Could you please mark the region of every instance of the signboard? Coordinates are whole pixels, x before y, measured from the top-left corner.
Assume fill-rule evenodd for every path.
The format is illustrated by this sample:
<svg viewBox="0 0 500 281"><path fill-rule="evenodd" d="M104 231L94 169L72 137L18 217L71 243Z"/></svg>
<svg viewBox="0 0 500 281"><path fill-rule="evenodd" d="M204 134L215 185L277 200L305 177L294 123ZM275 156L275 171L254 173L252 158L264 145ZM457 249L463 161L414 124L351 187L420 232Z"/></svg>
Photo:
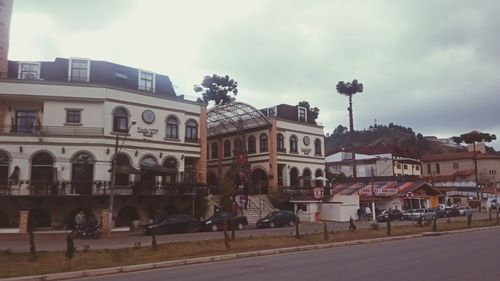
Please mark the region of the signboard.
<svg viewBox="0 0 500 281"><path fill-rule="evenodd" d="M366 187L359 190L359 195L372 196L372 195L379 196L393 196L397 194L398 190L397 188L376 188Z"/></svg>
<svg viewBox="0 0 500 281"><path fill-rule="evenodd" d="M414 196L413 192L408 192L405 194L405 198L408 199L413 199L414 197Z"/></svg>
<svg viewBox="0 0 500 281"><path fill-rule="evenodd" d="M323 197L323 188L321 188L317 187L319 188L314 188L313 191L313 195L315 199L319 199Z"/></svg>

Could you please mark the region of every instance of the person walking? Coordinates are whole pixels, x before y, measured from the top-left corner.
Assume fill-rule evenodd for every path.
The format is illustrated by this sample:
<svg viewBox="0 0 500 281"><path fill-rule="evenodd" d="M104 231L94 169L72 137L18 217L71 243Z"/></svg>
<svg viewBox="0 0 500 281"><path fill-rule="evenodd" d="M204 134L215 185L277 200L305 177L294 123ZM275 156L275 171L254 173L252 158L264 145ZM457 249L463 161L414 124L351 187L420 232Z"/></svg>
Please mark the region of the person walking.
<svg viewBox="0 0 500 281"><path fill-rule="evenodd" d="M368 205L365 209L365 213L367 220L371 220L371 210L369 206Z"/></svg>

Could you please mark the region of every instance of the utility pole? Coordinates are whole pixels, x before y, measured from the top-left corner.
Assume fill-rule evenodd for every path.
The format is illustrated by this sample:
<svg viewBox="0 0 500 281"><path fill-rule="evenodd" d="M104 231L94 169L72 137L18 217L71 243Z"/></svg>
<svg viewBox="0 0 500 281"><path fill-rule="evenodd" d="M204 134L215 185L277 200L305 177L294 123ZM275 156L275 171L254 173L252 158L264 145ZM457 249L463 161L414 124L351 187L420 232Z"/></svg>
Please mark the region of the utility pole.
<svg viewBox="0 0 500 281"><path fill-rule="evenodd" d="M375 198L374 181L374 176L373 167L371 167L371 179L372 197L372 218L373 222L376 222L375 203Z"/></svg>

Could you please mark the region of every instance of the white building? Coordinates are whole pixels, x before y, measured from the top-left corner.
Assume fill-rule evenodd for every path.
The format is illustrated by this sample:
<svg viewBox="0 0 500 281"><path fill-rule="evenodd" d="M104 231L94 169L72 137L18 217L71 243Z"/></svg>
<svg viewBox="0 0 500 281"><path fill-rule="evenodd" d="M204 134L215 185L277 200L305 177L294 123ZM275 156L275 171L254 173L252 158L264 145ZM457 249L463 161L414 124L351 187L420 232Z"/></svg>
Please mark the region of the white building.
<svg viewBox="0 0 500 281"><path fill-rule="evenodd" d="M112 162L116 153L116 192L113 215L117 225L129 225L133 219L144 223L157 211L161 209L166 211L182 207L171 203L174 199L166 199L165 195L174 183L191 182L205 183L206 179L206 106L176 96L169 78L155 73L106 62L72 58L68 59L57 58L54 62L26 62L8 61L8 77L0 81L0 226L18 225L20 211L29 211L39 226L62 227L72 223L75 212L80 210L98 215L109 206Z"/></svg>

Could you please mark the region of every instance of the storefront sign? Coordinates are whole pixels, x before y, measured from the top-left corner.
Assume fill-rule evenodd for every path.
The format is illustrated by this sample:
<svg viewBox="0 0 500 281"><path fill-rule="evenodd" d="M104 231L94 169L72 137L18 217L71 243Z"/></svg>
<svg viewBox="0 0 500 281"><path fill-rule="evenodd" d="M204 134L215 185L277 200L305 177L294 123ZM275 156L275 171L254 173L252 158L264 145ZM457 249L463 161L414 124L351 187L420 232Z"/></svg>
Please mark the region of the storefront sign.
<svg viewBox="0 0 500 281"><path fill-rule="evenodd" d="M379 196L392 196L397 194L398 190L397 188L376 188L366 187L359 190L359 195L372 196L372 195Z"/></svg>
<svg viewBox="0 0 500 281"><path fill-rule="evenodd" d="M302 148L301 150L305 155L309 155L311 153L311 149L306 148Z"/></svg>
<svg viewBox="0 0 500 281"><path fill-rule="evenodd" d="M137 133L141 134L145 137L152 137L158 133L158 129L149 128L145 128L137 127Z"/></svg>

